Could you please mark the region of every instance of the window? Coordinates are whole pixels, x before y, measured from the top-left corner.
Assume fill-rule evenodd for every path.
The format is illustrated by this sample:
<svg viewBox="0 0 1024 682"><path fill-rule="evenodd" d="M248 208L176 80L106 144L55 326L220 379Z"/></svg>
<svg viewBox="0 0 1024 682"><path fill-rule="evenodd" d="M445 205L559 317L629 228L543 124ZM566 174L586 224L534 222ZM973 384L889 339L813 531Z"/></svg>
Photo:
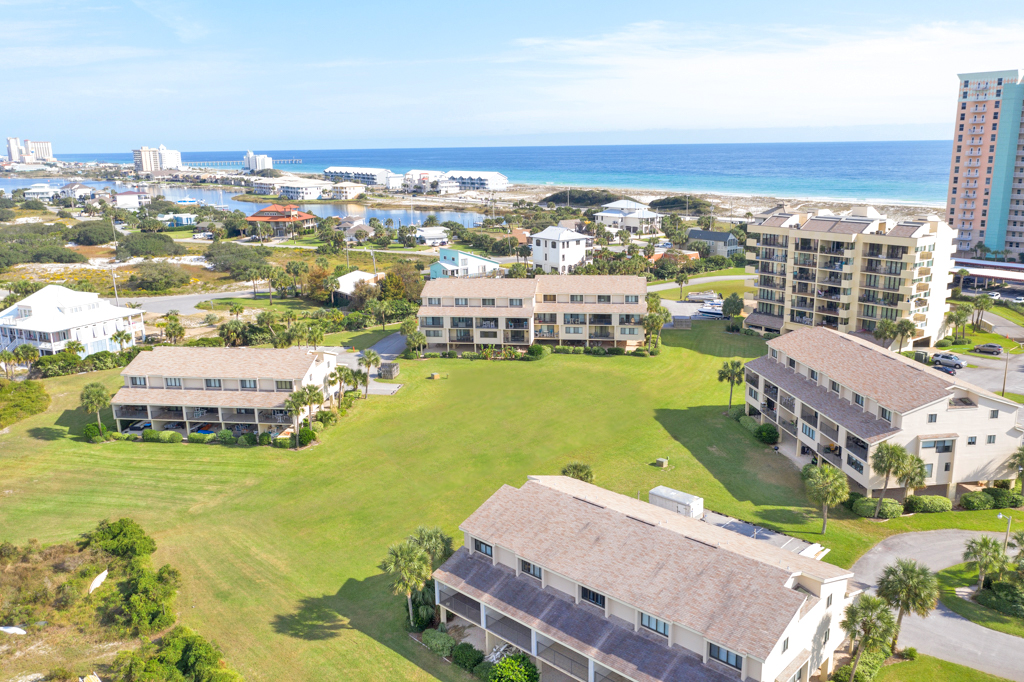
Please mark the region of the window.
<svg viewBox="0 0 1024 682"><path fill-rule="evenodd" d="M811 380L816 382L818 379L818 371L812 369L808 371L808 375Z"/></svg>
<svg viewBox="0 0 1024 682"><path fill-rule="evenodd" d="M165 387L181 387L181 378L165 378Z"/></svg>
<svg viewBox="0 0 1024 682"><path fill-rule="evenodd" d="M834 596L830 594L827 598L826 603L826 608L830 608L832 604L833 597Z"/></svg>
<svg viewBox="0 0 1024 682"><path fill-rule="evenodd" d="M521 560L521 571L538 579L542 579L542 568L524 560Z"/></svg>
<svg viewBox="0 0 1024 682"><path fill-rule="evenodd" d="M946 462L944 466L944 470L945 472L949 472L951 469L951 464L950 462Z"/></svg>
<svg viewBox="0 0 1024 682"><path fill-rule="evenodd" d="M221 388L221 379L205 379L205 388Z"/></svg>
<svg viewBox="0 0 1024 682"><path fill-rule="evenodd" d="M601 608L605 608L605 597L601 594L584 587L581 587L581 598L585 601L595 604Z"/></svg>
<svg viewBox="0 0 1024 682"><path fill-rule="evenodd" d="M479 333L481 338L491 338L496 339L498 335L496 331L481 331ZM440 332L437 334L440 335Z"/></svg>
<svg viewBox="0 0 1024 682"><path fill-rule="evenodd" d="M796 365L796 363L794 359L789 357L788 362L788 367L791 368L795 369Z"/></svg>
<svg viewBox="0 0 1024 682"><path fill-rule="evenodd" d="M543 297L543 302L556 302L556 296L551 294L544 294Z"/></svg>
<svg viewBox="0 0 1024 682"><path fill-rule="evenodd" d="M977 437L975 436L969 436L967 440L967 444L970 445L976 445L977 441Z"/></svg>
<svg viewBox="0 0 1024 682"><path fill-rule="evenodd" d="M782 649L782 653L784 653L788 650L789 646L789 638L787 637L783 642Z"/></svg>
<svg viewBox="0 0 1024 682"><path fill-rule="evenodd" d="M879 407L879 416L881 419L891 423L892 419L892 414L890 410L883 407Z"/></svg>
<svg viewBox="0 0 1024 682"><path fill-rule="evenodd" d="M770 354L771 352L771 357L774 359L778 359L778 353L776 349L771 349Z"/></svg>
<svg viewBox="0 0 1024 682"><path fill-rule="evenodd" d="M509 307L522 307L524 301L520 298L509 298Z"/></svg>
<svg viewBox="0 0 1024 682"><path fill-rule="evenodd" d="M495 299L493 298L486 298L482 299L482 306L488 306L493 307L495 304Z"/></svg>
<svg viewBox="0 0 1024 682"><path fill-rule="evenodd" d="M999 416L999 411L998 409L994 409L990 411L990 419L997 419Z"/></svg>
<svg viewBox="0 0 1024 682"><path fill-rule="evenodd" d="M644 627L667 637L668 635L668 623L647 614L641 612L641 625Z"/></svg>
<svg viewBox="0 0 1024 682"><path fill-rule="evenodd" d="M455 301L455 306L459 307L463 307L468 306L468 299L466 298L456 298Z"/></svg>
<svg viewBox="0 0 1024 682"><path fill-rule="evenodd" d="M492 546L481 541L477 539L474 539L474 550L489 557L493 556L493 550Z"/></svg>
<svg viewBox="0 0 1024 682"><path fill-rule="evenodd" d="M929 414L927 420L928 423L936 423L937 421L937 414Z"/></svg>
<svg viewBox="0 0 1024 682"><path fill-rule="evenodd" d="M437 329L428 329L423 332L426 337L442 337L442 331Z"/></svg>
<svg viewBox="0 0 1024 682"><path fill-rule="evenodd" d="M289 380L277 380L275 383L277 390L292 390L293 386L293 382Z"/></svg>
<svg viewBox="0 0 1024 682"><path fill-rule="evenodd" d="M130 386L137 386L146 387L146 377L130 377Z"/></svg>
<svg viewBox="0 0 1024 682"><path fill-rule="evenodd" d="M814 440L816 436L815 430L805 423L802 423L802 432L806 435L811 439Z"/></svg>
<svg viewBox="0 0 1024 682"><path fill-rule="evenodd" d="M803 669L802 667L797 670L797 672L790 678L790 682L801 682L803 678L802 677Z"/></svg>
<svg viewBox="0 0 1024 682"><path fill-rule="evenodd" d="M863 462L859 459L848 453L847 456L846 462L849 467L859 473L863 474Z"/></svg>
<svg viewBox="0 0 1024 682"><path fill-rule="evenodd" d="M709 644L709 657L717 660L739 670L743 669L742 668L743 657L737 654L714 644Z"/></svg>
<svg viewBox="0 0 1024 682"><path fill-rule="evenodd" d="M582 327L570 326L565 328L565 334L582 334Z"/></svg>
<svg viewBox="0 0 1024 682"><path fill-rule="evenodd" d="M823 639L823 643L827 643L829 640L830 632L831 631L827 629L824 634Z"/></svg>
<svg viewBox="0 0 1024 682"><path fill-rule="evenodd" d="M996 436L994 435L988 435L987 438L986 443L989 444L994 444L996 440Z"/></svg>
<svg viewBox="0 0 1024 682"><path fill-rule="evenodd" d="M925 470L926 478L931 478L933 474L933 464L930 463L925 465Z"/></svg>
<svg viewBox="0 0 1024 682"><path fill-rule="evenodd" d="M831 380L830 381L830 386L831 390L837 393L837 394L840 393L840 386L837 381Z"/></svg>
<svg viewBox="0 0 1024 682"><path fill-rule="evenodd" d="M756 402L758 399L758 391L756 390L752 387L748 387L748 395Z"/></svg>
<svg viewBox="0 0 1024 682"><path fill-rule="evenodd" d="M575 303L582 303L583 301L583 295L576 294L572 294L571 296L570 294L570 302Z"/></svg>
<svg viewBox="0 0 1024 682"><path fill-rule="evenodd" d="M428 302L427 304L431 306L437 306L441 305L441 299L438 297L428 297Z"/></svg>
<svg viewBox="0 0 1024 682"><path fill-rule="evenodd" d="M611 299L610 295L598 295L597 298L597 302L600 303L611 303L610 299Z"/></svg>
<svg viewBox="0 0 1024 682"><path fill-rule="evenodd" d="M240 382L240 388L245 389L257 389L257 381L250 379L241 379Z"/></svg>
<svg viewBox="0 0 1024 682"><path fill-rule="evenodd" d="M625 303L638 303L639 297L635 295L629 295L625 296Z"/></svg>

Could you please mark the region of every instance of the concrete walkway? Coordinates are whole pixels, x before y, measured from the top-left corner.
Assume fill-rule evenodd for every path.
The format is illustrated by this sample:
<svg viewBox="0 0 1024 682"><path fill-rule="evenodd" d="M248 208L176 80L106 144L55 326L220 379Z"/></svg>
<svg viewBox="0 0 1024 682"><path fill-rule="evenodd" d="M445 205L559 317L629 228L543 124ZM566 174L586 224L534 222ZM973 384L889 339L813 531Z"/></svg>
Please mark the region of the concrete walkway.
<svg viewBox="0 0 1024 682"><path fill-rule="evenodd" d="M911 615L905 616L899 640L900 646L912 646L922 653L1019 682L1024 682L1024 668L1021 664L1021 656L1024 651L1024 639L989 629L973 623L949 610L940 603L927 619ZM962 553L966 541L983 533L960 530L940 530L901 534L887 538L874 547L854 564L855 583L863 589L873 592L884 567L901 558L913 559L926 565L931 571L938 571L963 562ZM1002 533L984 533L1002 541Z"/></svg>
<svg viewBox="0 0 1024 682"><path fill-rule="evenodd" d="M374 344L371 349L378 353L383 361L393 361L406 347L405 338L401 333L395 332ZM370 395L395 395L403 384L382 383L377 380L378 372L375 368L371 373L368 391ZM349 350L344 350L340 347L326 347L324 349L337 353L339 364L343 364L352 369L363 369L359 364L362 353Z"/></svg>

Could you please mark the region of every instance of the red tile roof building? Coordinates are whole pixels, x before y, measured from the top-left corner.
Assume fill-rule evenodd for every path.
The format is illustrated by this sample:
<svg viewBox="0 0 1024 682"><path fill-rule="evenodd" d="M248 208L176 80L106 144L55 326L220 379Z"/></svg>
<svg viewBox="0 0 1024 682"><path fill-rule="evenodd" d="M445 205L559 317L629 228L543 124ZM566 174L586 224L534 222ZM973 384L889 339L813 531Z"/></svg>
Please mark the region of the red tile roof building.
<svg viewBox="0 0 1024 682"><path fill-rule="evenodd" d="M247 221L251 223L269 222L274 229L276 236L285 236L286 232L297 227L311 227L316 224L317 216L299 210L297 206L292 204L284 205L272 204L247 217Z"/></svg>

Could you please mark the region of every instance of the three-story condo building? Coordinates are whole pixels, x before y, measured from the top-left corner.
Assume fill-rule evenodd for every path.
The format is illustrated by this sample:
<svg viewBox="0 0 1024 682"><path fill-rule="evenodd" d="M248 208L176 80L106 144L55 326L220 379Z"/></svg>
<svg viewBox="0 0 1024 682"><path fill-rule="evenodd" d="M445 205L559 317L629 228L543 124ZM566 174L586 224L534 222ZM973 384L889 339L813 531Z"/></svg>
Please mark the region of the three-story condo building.
<svg viewBox="0 0 1024 682"><path fill-rule="evenodd" d="M952 229L938 216L930 215L896 223L869 207L858 207L848 216L836 216L825 210L803 213L776 212L748 229L748 258L754 262L745 268L757 293L747 296L745 326L758 331L782 333L811 326L825 326L843 332L872 333L881 320L911 319L916 327L913 344L928 346L940 339L948 306L945 300L951 279Z"/></svg>
<svg viewBox="0 0 1024 682"><path fill-rule="evenodd" d="M487 648L507 642L529 654L539 665L542 682L724 682L728 680L799 682L830 673L833 653L845 638L839 625L844 609L856 594L850 585L852 572L581 481L561 476L530 476L521 489L504 485L460 525L465 543L434 573L437 604L484 631Z"/></svg>
<svg viewBox="0 0 1024 682"><path fill-rule="evenodd" d="M420 328L427 337L428 345L442 345L447 349L496 345L527 346L536 342L546 342L561 345L593 345L630 347L641 344L644 339L643 318L647 311L645 278L636 276L582 276L541 275L531 279L495 278L462 279L446 278L428 281L424 286L419 314Z"/></svg>
<svg viewBox="0 0 1024 682"><path fill-rule="evenodd" d="M336 353L297 348L277 349L243 348L197 348L158 346L149 351L140 353L121 373L125 382L111 401L118 430L142 427L158 430L176 430L186 435L194 431L211 432L229 429L239 433L264 433L281 434L292 426L293 421L284 404L292 392L309 385L324 389L325 377L337 367Z"/></svg>
<svg viewBox="0 0 1024 682"><path fill-rule="evenodd" d="M793 332L768 341L769 353L746 364L746 401L748 414L778 426L782 440L780 447L793 452L808 451L845 472L853 490L868 496L881 494L884 478L872 471L872 458L879 444L886 442L898 444L924 459L927 478L919 494L940 494L955 500L964 490L959 484L976 484L1014 477L1018 473L1008 466L1008 458L1019 447L1023 430L1017 422L1017 403L854 336L818 327ZM890 478L888 495L902 500L907 491Z"/></svg>

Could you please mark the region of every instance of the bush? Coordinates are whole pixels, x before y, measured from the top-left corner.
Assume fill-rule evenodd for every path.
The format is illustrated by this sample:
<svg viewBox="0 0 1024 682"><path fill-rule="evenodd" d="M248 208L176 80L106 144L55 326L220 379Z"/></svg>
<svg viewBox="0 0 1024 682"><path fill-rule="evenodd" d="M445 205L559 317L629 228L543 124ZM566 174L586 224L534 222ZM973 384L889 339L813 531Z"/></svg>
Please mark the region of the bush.
<svg viewBox="0 0 1024 682"><path fill-rule="evenodd" d="M234 437L232 431L228 429L223 429L216 434L216 441L224 445L231 445L235 443L237 439Z"/></svg>
<svg viewBox="0 0 1024 682"><path fill-rule="evenodd" d="M118 260L126 260L133 257L156 256L174 256L183 254L187 251L184 246L175 242L171 236L166 234L135 232L120 239L116 253ZM238 248L250 248L238 245Z"/></svg>
<svg viewBox="0 0 1024 682"><path fill-rule="evenodd" d="M192 339L181 345L188 347L223 347L225 343L223 338L219 336L213 337L205 337Z"/></svg>
<svg viewBox="0 0 1024 682"><path fill-rule="evenodd" d="M287 449L291 447L291 438L287 437L282 437L273 439L273 447L283 449Z"/></svg>
<svg viewBox="0 0 1024 682"><path fill-rule="evenodd" d="M399 356L400 358L409 360L418 358L417 352L411 348L406 348Z"/></svg>
<svg viewBox="0 0 1024 682"><path fill-rule="evenodd" d="M1001 613L1019 618L1024 618L1024 586L1002 581L986 579L986 587L976 596L976 601L986 607L997 611Z"/></svg>
<svg viewBox="0 0 1024 682"><path fill-rule="evenodd" d="M482 680L488 680L493 664L487 661L483 661L474 668L472 672L478 678Z"/></svg>
<svg viewBox="0 0 1024 682"><path fill-rule="evenodd" d="M117 557L130 559L151 554L156 550L156 542L146 534L142 527L130 518L122 518L115 522L102 521L97 525L96 529L85 534L81 543L83 547L95 546Z"/></svg>
<svg viewBox="0 0 1024 682"><path fill-rule="evenodd" d="M313 433L318 434L323 431L324 427L322 422L314 420L310 426L310 428L315 432Z"/></svg>
<svg viewBox="0 0 1024 682"><path fill-rule="evenodd" d="M169 431L164 431L159 434L159 441L162 443L178 443L182 442L183 438L182 434L176 431L168 430Z"/></svg>
<svg viewBox="0 0 1024 682"><path fill-rule="evenodd" d="M214 434L207 434L195 432L191 432L188 437L188 442L193 443L204 444L209 442L215 438Z"/></svg>
<svg viewBox="0 0 1024 682"><path fill-rule="evenodd" d="M330 411L321 411L317 416L316 421L320 422L325 428L334 424L337 422L338 416L336 412Z"/></svg>
<svg viewBox="0 0 1024 682"><path fill-rule="evenodd" d="M453 359L457 359L458 355L457 351L451 350L440 353L443 358Z"/></svg>
<svg viewBox="0 0 1024 682"><path fill-rule="evenodd" d="M242 435L239 439L239 444L243 444L247 446L254 446L259 444L259 438L256 434L252 433L247 433Z"/></svg>
<svg viewBox="0 0 1024 682"><path fill-rule="evenodd" d="M584 347L578 346L577 347L573 347L571 354L584 354Z"/></svg>
<svg viewBox="0 0 1024 682"><path fill-rule="evenodd" d="M1008 490L1012 489L1012 485L1013 481L1005 479L1003 480L998 480L993 483L992 487L1002 489Z"/></svg>
<svg viewBox="0 0 1024 682"><path fill-rule="evenodd" d="M442 357L441 353L435 352L424 353L424 358L429 359L438 359Z"/></svg>
<svg viewBox="0 0 1024 682"><path fill-rule="evenodd" d="M476 360L480 358L480 353L470 352L462 352L461 357L463 359L472 360Z"/></svg>
<svg viewBox="0 0 1024 682"><path fill-rule="evenodd" d="M300 447L304 447L315 440L316 440L316 433L314 430L307 428L301 428L299 432L298 437Z"/></svg>
<svg viewBox="0 0 1024 682"><path fill-rule="evenodd" d="M529 347L527 354L533 357L540 358L550 354L550 347L540 344L535 343Z"/></svg>
<svg viewBox="0 0 1024 682"><path fill-rule="evenodd" d="M988 510L994 508L994 501L992 497L985 492L981 491L976 491L963 494L960 499L960 506L967 510Z"/></svg>
<svg viewBox="0 0 1024 682"><path fill-rule="evenodd" d="M136 266L127 283L129 287L134 289L155 292L160 292L185 285L190 281L190 274L180 266L165 262L143 262Z"/></svg>
<svg viewBox="0 0 1024 682"><path fill-rule="evenodd" d="M918 653L915 647L907 647L901 652L901 656L907 660L911 660L912 661L918 659Z"/></svg>
<svg viewBox="0 0 1024 682"><path fill-rule="evenodd" d="M878 502L876 498L865 497L858 500L853 504L852 511L859 516L866 518L873 518L876 506ZM903 512L903 508L901 504L890 498L883 498L878 518L888 519L897 518L901 516Z"/></svg>
<svg viewBox="0 0 1024 682"><path fill-rule="evenodd" d="M607 354L607 349L601 346L590 347L590 354L598 356L603 356Z"/></svg>
<svg viewBox="0 0 1024 682"><path fill-rule="evenodd" d="M484 654L468 642L463 642L452 649L451 657L454 664L468 671L473 671L475 667L483 661Z"/></svg>
<svg viewBox="0 0 1024 682"><path fill-rule="evenodd" d="M650 353L648 352L646 348L636 348L631 354L638 357L649 357Z"/></svg>
<svg viewBox="0 0 1024 682"><path fill-rule="evenodd" d="M68 669L63 667L57 667L50 670L43 679L46 682L56 682L73 681L79 679L77 675Z"/></svg>
<svg viewBox="0 0 1024 682"><path fill-rule="evenodd" d="M422 634L422 641L429 649L439 656L446 657L450 656L455 645L455 639L450 635L445 632L440 632L436 630L425 630Z"/></svg>
<svg viewBox="0 0 1024 682"><path fill-rule="evenodd" d="M746 412L745 405L735 405L729 409L729 417L734 420L739 421L741 417L745 416Z"/></svg>
<svg viewBox="0 0 1024 682"><path fill-rule="evenodd" d="M649 351L649 355L651 356L655 356L659 355L661 351L660 347L656 346Z"/></svg>
<svg viewBox="0 0 1024 682"><path fill-rule="evenodd" d="M891 653L888 647L865 652L861 657L857 670L855 682L869 682L873 680ZM837 669L831 678L832 682L850 682L850 672L853 667L850 663Z"/></svg>
<svg viewBox="0 0 1024 682"><path fill-rule="evenodd" d="M587 483L592 483L594 478L591 466L581 462L575 461L569 463L562 468L561 475L577 479Z"/></svg>
<svg viewBox="0 0 1024 682"><path fill-rule="evenodd" d="M992 508L998 509L1013 508L1024 506L1024 497L1007 489L992 487L994 488L985 488L984 492L990 496L993 500L993 504Z"/></svg>
<svg viewBox="0 0 1024 682"><path fill-rule="evenodd" d="M936 348L947 348L952 346L952 342L945 339L943 339L936 342L935 345Z"/></svg>
<svg viewBox="0 0 1024 682"><path fill-rule="evenodd" d="M852 511L854 506L856 502L864 497L861 493L851 492L846 500L842 504L846 509Z"/></svg>
<svg viewBox="0 0 1024 682"><path fill-rule="evenodd" d="M526 654L516 654L502 659L490 670L488 678L489 682L538 682L539 674L536 667Z"/></svg>
<svg viewBox="0 0 1024 682"><path fill-rule="evenodd" d="M908 513L938 513L952 511L952 502L947 497L936 495L911 495L906 498L904 502L904 511Z"/></svg>
<svg viewBox="0 0 1024 682"><path fill-rule="evenodd" d="M107 432L107 437L113 440L117 441L121 441L126 440L126 434L117 431Z"/></svg>
<svg viewBox="0 0 1024 682"><path fill-rule="evenodd" d="M144 442L159 442L159 432L152 429L145 429L142 433L142 438Z"/></svg>
<svg viewBox="0 0 1024 682"><path fill-rule="evenodd" d="M272 437L269 432L265 432L260 434L258 439L258 443L265 446L271 444Z"/></svg>
<svg viewBox="0 0 1024 682"><path fill-rule="evenodd" d="M767 445L773 445L779 441L779 432L775 425L769 423L765 423L758 426L754 433L756 439L761 442Z"/></svg>
<svg viewBox="0 0 1024 682"><path fill-rule="evenodd" d="M760 426L757 421L753 418L745 415L739 419L739 423L751 433L754 434Z"/></svg>
<svg viewBox="0 0 1024 682"><path fill-rule="evenodd" d="M87 439L91 439L102 434L101 430L99 426L95 423L89 422L83 429L83 436ZM105 426L103 431L106 431Z"/></svg>
<svg viewBox="0 0 1024 682"><path fill-rule="evenodd" d="M572 352L572 346L556 345L553 349L554 354L555 353L568 354Z"/></svg>
<svg viewBox="0 0 1024 682"><path fill-rule="evenodd" d="M92 443L97 444L102 443L106 441L105 437L101 435L97 435L92 437L88 440Z"/></svg>

